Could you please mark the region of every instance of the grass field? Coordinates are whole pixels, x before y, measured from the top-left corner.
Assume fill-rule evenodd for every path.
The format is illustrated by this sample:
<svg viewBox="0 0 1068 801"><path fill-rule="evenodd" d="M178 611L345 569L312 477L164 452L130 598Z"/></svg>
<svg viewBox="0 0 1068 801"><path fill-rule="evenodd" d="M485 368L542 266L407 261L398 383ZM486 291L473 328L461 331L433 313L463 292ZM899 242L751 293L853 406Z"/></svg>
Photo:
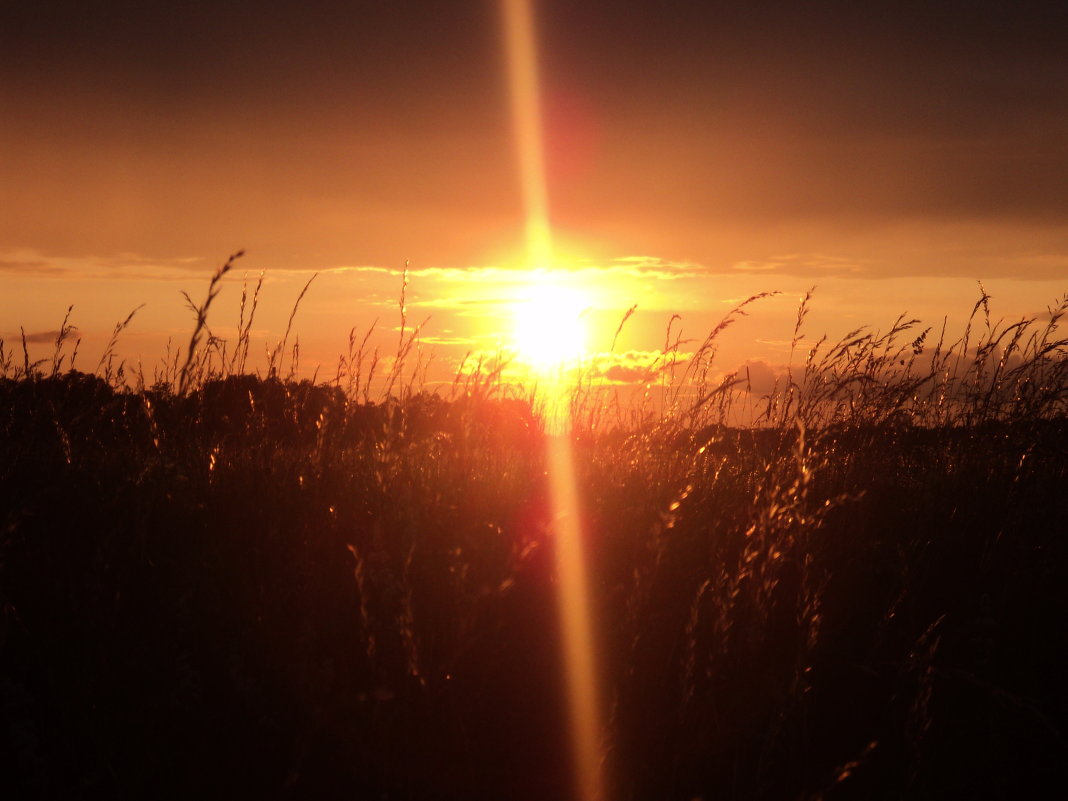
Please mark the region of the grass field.
<svg viewBox="0 0 1068 801"><path fill-rule="evenodd" d="M9 344L0 348L0 755L6 798L190 798L561 799L570 796L566 710L557 618L545 426L535 403L489 368L464 375L448 393L430 394L403 367L412 338L374 384L357 338L325 383L285 379L283 343L258 375L247 375L241 344L226 354L205 330L214 282L187 349L167 361L173 367L148 382L106 355L93 375L69 369L70 331L65 323L52 358L36 364ZM570 427L593 600L604 719L604 774L613 800L712 799L1040 798L1068 785L1068 346L1057 330L1065 302L1040 320L994 323L983 294L963 337L952 342L905 319L881 335L866 329L801 352L774 391L756 398L742 377L717 375L713 357L729 318L691 356L667 349L647 400L622 409L606 389L580 383L570 396ZM808 301L798 310L798 344Z"/></svg>

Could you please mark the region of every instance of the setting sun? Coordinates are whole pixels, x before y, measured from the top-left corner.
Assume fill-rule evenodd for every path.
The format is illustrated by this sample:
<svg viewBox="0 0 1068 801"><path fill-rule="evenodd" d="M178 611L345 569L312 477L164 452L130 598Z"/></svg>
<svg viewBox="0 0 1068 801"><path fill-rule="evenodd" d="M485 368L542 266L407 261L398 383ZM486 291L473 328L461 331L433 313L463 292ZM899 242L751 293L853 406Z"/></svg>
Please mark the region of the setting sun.
<svg viewBox="0 0 1068 801"><path fill-rule="evenodd" d="M584 314L590 305L588 298L575 288L553 283L538 283L525 288L521 297L516 300L513 313L513 346L520 361L537 371L547 371L579 360L585 353L587 338Z"/></svg>
<svg viewBox="0 0 1068 801"><path fill-rule="evenodd" d="M0 8L0 713L2 797L202 797L390 798L408 801L684 801L691 799L1042 798L1068 783L1068 540L1068 42L1060 2L936 2L449 2L10 0Z"/></svg>

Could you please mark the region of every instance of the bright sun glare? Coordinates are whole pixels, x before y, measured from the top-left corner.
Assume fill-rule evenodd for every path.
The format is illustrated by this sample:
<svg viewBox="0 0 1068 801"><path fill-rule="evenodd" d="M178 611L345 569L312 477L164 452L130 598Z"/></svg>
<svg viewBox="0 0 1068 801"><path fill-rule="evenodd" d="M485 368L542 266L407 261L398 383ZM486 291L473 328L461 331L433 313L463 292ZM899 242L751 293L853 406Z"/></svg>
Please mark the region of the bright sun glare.
<svg viewBox="0 0 1068 801"><path fill-rule="evenodd" d="M579 290L553 283L538 283L524 288L522 296L516 299L513 314L513 345L521 362L540 372L546 372L579 361L586 351L586 324L583 313L589 308L588 300Z"/></svg>

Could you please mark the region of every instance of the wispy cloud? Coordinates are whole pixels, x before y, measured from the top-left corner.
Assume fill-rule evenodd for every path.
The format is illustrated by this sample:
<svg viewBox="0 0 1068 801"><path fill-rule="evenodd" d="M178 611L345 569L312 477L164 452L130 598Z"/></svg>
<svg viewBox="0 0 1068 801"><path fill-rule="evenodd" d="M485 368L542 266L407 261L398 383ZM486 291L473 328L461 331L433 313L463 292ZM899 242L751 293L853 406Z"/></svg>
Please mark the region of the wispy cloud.
<svg viewBox="0 0 1068 801"><path fill-rule="evenodd" d="M513 302L504 298L479 298L457 297L438 297L409 301L408 306L441 309L465 309L473 307L500 306Z"/></svg>
<svg viewBox="0 0 1068 801"><path fill-rule="evenodd" d="M221 259L204 256L157 256L141 253L54 255L32 250L0 252L0 274L52 276L75 276L86 279L169 281L188 280L191 275L210 272ZM406 272L409 279L458 283L510 283L529 280L530 270L496 264L456 266L387 266L368 264L324 264L311 262L305 265L270 267L268 274L279 277L317 272L336 275L353 274L388 276L399 280ZM585 260L558 267L560 271L577 278L627 277L669 282L712 276L718 271L698 262L672 260L650 255L630 255L599 262ZM730 265L730 272L794 275L835 275L864 277L868 271L860 260L819 253L792 253L772 257L741 260ZM253 252L246 258L248 270L259 270ZM1034 258L1044 265L1059 258L1054 254Z"/></svg>
<svg viewBox="0 0 1068 801"><path fill-rule="evenodd" d="M406 270L402 267L390 267L370 265L341 265L323 268L323 272L340 273L374 273L393 276L400 278L406 273L411 278L432 278L446 280L469 280L475 277L486 278L514 278L519 272L518 268L506 268L490 265L474 265L463 267L440 267L436 266L420 267L410 267Z"/></svg>
<svg viewBox="0 0 1068 801"><path fill-rule="evenodd" d="M431 345L452 346L474 346L478 344L480 340L474 337L454 336L431 336L420 337L420 342Z"/></svg>
<svg viewBox="0 0 1068 801"><path fill-rule="evenodd" d="M0 274L28 276L76 278L94 280L137 280L164 281L187 280L194 272L204 272L211 263L207 258L197 256L177 257L158 257L134 253L123 253L112 255L74 254L48 254L32 249L21 249L0 253Z"/></svg>
<svg viewBox="0 0 1068 801"><path fill-rule="evenodd" d="M29 260L7 259L0 259L0 274L35 276L58 276L69 272L64 268L45 260L35 259Z"/></svg>
<svg viewBox="0 0 1068 801"><path fill-rule="evenodd" d="M666 280L675 280L699 277L709 274L708 268L696 263L687 261L674 261L652 256L628 256L615 259L610 263L599 269L622 272L638 277L645 277Z"/></svg>
<svg viewBox="0 0 1068 801"><path fill-rule="evenodd" d="M598 273L615 273L638 277L649 277L667 280L695 277L710 274L706 267L693 262L669 260L651 256L627 256L615 258L601 263L584 260L573 264L562 264L556 269L571 274ZM446 267L432 266L407 268L409 278L435 278L445 280L470 280L474 278L496 279L508 281L526 277L530 272L525 268L490 264L459 267ZM366 265L343 265L325 269L332 272L378 273L401 277L405 271L403 267L389 267Z"/></svg>
<svg viewBox="0 0 1068 801"><path fill-rule="evenodd" d="M763 259L752 259L735 262L732 266L733 271L744 273L762 273L797 276L852 276L861 277L868 274L868 269L860 260L847 257L813 253L806 254L790 253Z"/></svg>

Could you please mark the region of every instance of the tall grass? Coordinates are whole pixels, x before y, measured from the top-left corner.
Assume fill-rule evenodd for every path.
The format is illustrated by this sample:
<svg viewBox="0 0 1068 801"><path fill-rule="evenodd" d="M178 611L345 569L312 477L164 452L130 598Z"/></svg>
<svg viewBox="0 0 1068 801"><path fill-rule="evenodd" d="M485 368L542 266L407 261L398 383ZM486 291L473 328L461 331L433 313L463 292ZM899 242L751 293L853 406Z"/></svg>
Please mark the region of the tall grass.
<svg viewBox="0 0 1068 801"><path fill-rule="evenodd" d="M443 394L423 391L418 326L409 326L403 297L397 352L383 358L355 328L331 380L296 382L295 355L283 373L289 328L257 376L246 373L251 328L263 281L244 289L234 349L211 334L207 313L238 253L213 276L186 350L168 354L153 383L133 381L111 357L92 375L74 371L69 316L44 362L0 346L0 702L6 783L20 797L240 795L476 799L566 797L568 785L544 437L537 397L509 383L505 361L471 358ZM601 637L604 694L610 701L604 756L615 799L1029 797L1064 783L1068 700L1063 681L1068 467L1068 342L1058 333L1068 297L1041 320L995 321L983 290L959 339L902 317L882 331L862 327L835 343L806 335L810 294L798 308L791 362L771 390L758 396L743 375L721 374L716 357L723 336L762 296L750 297L697 343L685 343L670 320L660 359L633 403L587 375L573 384L570 427Z"/></svg>

